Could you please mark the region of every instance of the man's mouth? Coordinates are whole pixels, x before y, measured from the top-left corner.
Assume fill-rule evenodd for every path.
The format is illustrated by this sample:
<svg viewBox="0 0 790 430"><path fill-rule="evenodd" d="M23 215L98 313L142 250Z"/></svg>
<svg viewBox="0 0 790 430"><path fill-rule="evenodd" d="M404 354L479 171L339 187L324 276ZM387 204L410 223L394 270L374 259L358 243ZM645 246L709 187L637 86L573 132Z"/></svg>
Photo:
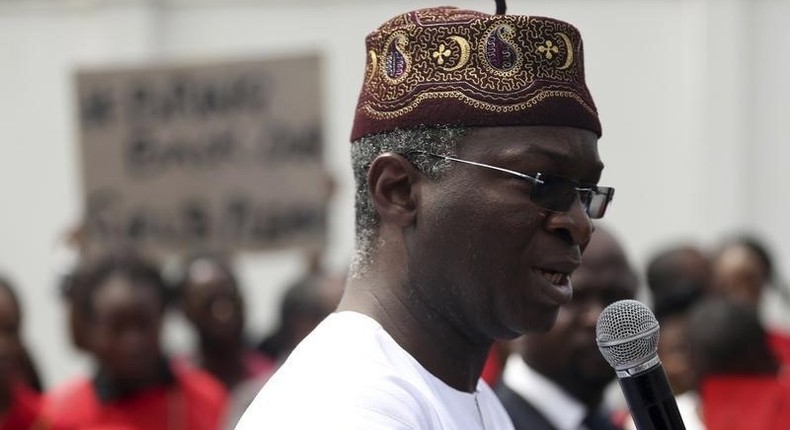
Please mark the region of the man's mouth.
<svg viewBox="0 0 790 430"><path fill-rule="evenodd" d="M550 282L555 285L564 285L568 283L569 274L548 270L539 269L539 273Z"/></svg>

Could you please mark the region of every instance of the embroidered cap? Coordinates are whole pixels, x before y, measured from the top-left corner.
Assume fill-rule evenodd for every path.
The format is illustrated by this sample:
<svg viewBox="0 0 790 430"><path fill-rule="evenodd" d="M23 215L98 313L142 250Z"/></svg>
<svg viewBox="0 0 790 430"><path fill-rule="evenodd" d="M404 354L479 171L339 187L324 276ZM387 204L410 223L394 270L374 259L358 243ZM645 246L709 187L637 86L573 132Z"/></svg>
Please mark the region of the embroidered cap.
<svg viewBox="0 0 790 430"><path fill-rule="evenodd" d="M489 14L452 7L438 7L412 11L389 20L366 37L367 57L365 76L354 119L351 140L400 128L411 128L423 125L493 126L546 125L577 127L590 130L601 136L601 128L596 108L585 82L584 74L582 41L578 30L566 22L546 17Z"/></svg>

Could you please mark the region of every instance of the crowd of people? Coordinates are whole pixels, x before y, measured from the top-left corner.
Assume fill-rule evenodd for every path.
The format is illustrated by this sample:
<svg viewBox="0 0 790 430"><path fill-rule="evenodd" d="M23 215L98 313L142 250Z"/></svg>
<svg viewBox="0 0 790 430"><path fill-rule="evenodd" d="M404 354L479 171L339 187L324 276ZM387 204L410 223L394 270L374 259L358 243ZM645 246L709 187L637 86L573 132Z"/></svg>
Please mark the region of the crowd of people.
<svg viewBox="0 0 790 430"><path fill-rule="evenodd" d="M28 354L21 332L22 314L14 287L7 279L0 282L0 416L0 429L65 429L119 428L231 430L272 374L308 334L339 305L346 277L314 270L295 280L283 293L278 322L271 334L254 343L246 336L244 295L230 260L220 255L200 254L186 258L177 278L166 282L157 266L133 252L111 254L78 268L62 291L70 313L70 334L74 346L95 359L95 373L78 377L60 386L46 388L38 375L35 359ZM731 237L710 250L686 243L657 251L643 270L651 306L662 328L658 351L687 429L781 428L790 408L790 383L784 370L790 360L790 331L773 318L764 296L781 301L787 297L769 250L753 236ZM594 332L599 313L614 301L638 297L641 277L610 226L599 225L588 243L581 266L572 274L573 298L559 310L554 326L546 333L529 334L493 344L486 365L496 370L484 375L517 429L568 429L609 430L634 428L625 405L612 395L614 373L597 349ZM161 342L163 315L170 309L182 312L195 331L198 342L190 356L168 356Z"/></svg>
<svg viewBox="0 0 790 430"><path fill-rule="evenodd" d="M497 0L495 15L449 7L423 9L396 16L373 31L366 40L367 67L352 130L351 158L357 187L355 249L348 275L338 276L315 269L293 283L284 295L275 332L255 343L246 338L244 291L227 256L203 253L185 258L176 279L166 279L158 266L133 250L120 250L82 263L63 282L62 295L69 312L68 333L75 347L94 359L94 371L52 388L43 386L20 333L21 310L11 283L0 280L0 430L47 429L127 430L302 429L611 430L633 428L626 406L607 395L616 375L599 353L594 334L598 317L608 304L638 296L641 279L619 238L601 222L615 191L598 183L604 166L597 147L603 129L585 79L581 35L572 25L554 18L508 15L503 0ZM766 308L790 301L768 249L752 237L736 237L711 250L686 244L658 252L644 270L652 307L663 331L657 348L688 429L782 429L790 417L790 382L784 369L790 358L790 336ZM161 339L164 317L170 308L184 313L198 340L191 355L170 356Z"/></svg>
<svg viewBox="0 0 790 430"><path fill-rule="evenodd" d="M20 330L22 316L14 285L0 279L0 430L73 429L159 429L210 430L233 429L238 418L260 388L299 340L333 310L340 298L345 277L321 271L308 273L287 287L283 295L279 325L269 337L254 342L245 331L245 300L231 261L221 255L201 254L184 259L178 279L166 279L160 266L137 252L126 250L101 256L77 267L64 282L62 293L69 317L68 332L74 347L92 358L94 369L91 375L81 375L55 387L45 386L39 378L35 359L29 355ZM174 356L167 353L161 337L166 312L181 312L194 330L197 341L192 353Z"/></svg>

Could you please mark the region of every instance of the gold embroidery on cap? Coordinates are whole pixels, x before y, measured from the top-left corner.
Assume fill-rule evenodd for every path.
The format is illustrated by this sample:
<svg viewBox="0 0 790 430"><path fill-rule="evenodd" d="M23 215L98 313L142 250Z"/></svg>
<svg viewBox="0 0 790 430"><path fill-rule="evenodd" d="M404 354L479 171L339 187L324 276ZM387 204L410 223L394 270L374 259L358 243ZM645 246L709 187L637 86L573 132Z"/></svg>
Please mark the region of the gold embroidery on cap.
<svg viewBox="0 0 790 430"><path fill-rule="evenodd" d="M437 50L432 53L432 56L440 66L444 64L444 58L450 56L451 52L450 50L446 48L443 43L439 45Z"/></svg>
<svg viewBox="0 0 790 430"><path fill-rule="evenodd" d="M408 105L394 111L380 111L375 109L368 104L359 107L365 114L376 119L393 119L409 113L419 106L422 101L430 99L452 98L479 109L501 113L520 111L532 107L542 100L552 97L570 98L575 100L586 110L592 114L595 114L595 110L584 101L575 91L559 90L544 90L526 100L518 103L507 105L500 105L487 102L473 98L459 91L452 90L450 91L438 91L423 93L414 98Z"/></svg>
<svg viewBox="0 0 790 430"><path fill-rule="evenodd" d="M514 43L516 30L510 23L500 23L493 26L485 34L480 42L478 54L486 68L493 74L504 77L510 77L516 74L519 70L523 61L523 56Z"/></svg>
<svg viewBox="0 0 790 430"><path fill-rule="evenodd" d="M369 60L365 78L365 82L368 83L373 79L376 72L378 68L378 58L374 50L368 50Z"/></svg>
<svg viewBox="0 0 790 430"><path fill-rule="evenodd" d="M568 35L561 32L555 34L560 37L563 41L565 45L566 53L566 59L564 64L558 68L561 70L564 70L569 68L573 63L574 61L574 52L572 43Z"/></svg>
<svg viewBox="0 0 790 430"><path fill-rule="evenodd" d="M575 103L595 117L596 112L584 85L583 75L576 64L582 57L581 46L574 29L566 24L532 17L505 17L489 19L464 21L437 27L426 25L434 21L443 22L445 18L432 15L416 25L406 16L368 41L369 55L368 67L373 71L358 105L357 114L375 120L390 120L411 114L421 115L421 105L438 100L454 100L462 105L481 112L515 113L527 111L549 99L564 99L564 103Z"/></svg>
<svg viewBox="0 0 790 430"><path fill-rule="evenodd" d="M411 70L412 60L410 55L407 50L408 38L404 32L395 31L387 40L384 46L384 50L380 64L381 72L386 81L392 84L397 84L403 81L408 77Z"/></svg>
<svg viewBox="0 0 790 430"><path fill-rule="evenodd" d="M467 39L463 37L459 36L449 36L448 39L452 41L458 46L459 52L458 58L455 65L450 67L445 66L444 69L449 72L455 71L461 68L467 64L470 58L471 47Z"/></svg>
<svg viewBox="0 0 790 430"><path fill-rule="evenodd" d="M552 59L554 54L559 53L559 48L550 40L545 40L544 45L538 46L537 51L545 55L546 59Z"/></svg>

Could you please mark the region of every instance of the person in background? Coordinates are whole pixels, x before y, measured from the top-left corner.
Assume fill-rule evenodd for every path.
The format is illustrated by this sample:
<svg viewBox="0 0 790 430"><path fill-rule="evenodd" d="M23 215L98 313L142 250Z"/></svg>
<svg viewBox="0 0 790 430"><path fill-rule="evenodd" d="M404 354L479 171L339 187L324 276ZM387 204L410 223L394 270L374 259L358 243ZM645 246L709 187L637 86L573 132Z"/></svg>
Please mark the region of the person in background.
<svg viewBox="0 0 790 430"><path fill-rule="evenodd" d="M697 389L698 383L691 352L691 340L688 332L689 328L688 315L695 305L706 298L702 296L690 295L682 291L677 291L678 297L673 297L672 293L665 295L662 301L653 309L660 328L660 333L658 349L658 355L674 394L678 408L687 430L705 430L701 414L701 407Z"/></svg>
<svg viewBox="0 0 790 430"><path fill-rule="evenodd" d="M757 310L767 330L769 341L783 362L790 363L790 330L779 322L783 319L787 320L787 314L790 310L790 292L778 280L772 257L766 246L755 237L747 235L737 235L725 240L714 254L713 267L713 287L715 293L747 304Z"/></svg>
<svg viewBox="0 0 790 430"><path fill-rule="evenodd" d="M245 336L245 304L240 286L229 262L219 255L202 254L189 257L184 264L182 278L178 283L181 308L187 319L196 330L199 343L197 354L193 359L198 366L211 374L224 384L229 393L229 401L224 428L232 429L243 411L249 404L254 396L274 371L276 364L275 360L259 352L249 345Z"/></svg>
<svg viewBox="0 0 790 430"><path fill-rule="evenodd" d="M698 246L686 244L664 249L653 256L648 263L646 273L647 282L651 295L653 311L660 326L658 354L676 399L679 411L688 430L700 430L705 428L701 418L696 376L691 358L688 330L688 314L693 307L711 293L712 289L711 263L709 257Z"/></svg>
<svg viewBox="0 0 790 430"><path fill-rule="evenodd" d="M726 240L721 244L714 257L714 286L717 293L747 303L755 308L759 307L765 288L773 282L774 271L772 259L766 248L755 238L747 236L737 236Z"/></svg>
<svg viewBox="0 0 790 430"><path fill-rule="evenodd" d="M70 296L76 311L84 321L83 346L96 361L96 372L92 378L79 378L55 389L46 396L45 414L57 424L76 429L124 428L154 430L216 430L224 416L226 393L221 384L205 372L174 364L166 357L160 342L162 323L171 293L161 277L157 267L132 253L124 252L103 257L79 269L72 280Z"/></svg>
<svg viewBox="0 0 790 430"><path fill-rule="evenodd" d="M288 286L280 302L278 325L272 333L261 341L257 349L279 363L284 362L293 349L325 318L335 310L342 296L345 283L345 276L334 275L321 270L306 273Z"/></svg>
<svg viewBox="0 0 790 430"><path fill-rule="evenodd" d="M712 277L712 269L710 259L706 253L696 245L684 244L665 248L652 256L647 264L646 275L646 280L653 306L654 311L660 312L662 307L677 308L676 302L687 303L696 301L711 291Z"/></svg>
<svg viewBox="0 0 790 430"><path fill-rule="evenodd" d="M196 360L198 366L210 373L223 383L228 390L233 390L239 383L251 379L266 379L274 371L274 362L247 344L244 331L245 321L245 306L242 292L229 263L222 258L210 255L193 256L185 263L184 274L179 286L181 310L197 332L199 344Z"/></svg>
<svg viewBox="0 0 790 430"><path fill-rule="evenodd" d="M395 16L366 38L367 67L352 130L351 158L357 186L355 251L344 294L337 311L322 321L291 353L286 361L268 381L240 420L237 430L271 428L512 430L511 420L489 386L479 378L493 341L551 329L561 306L571 301L570 276L580 263L581 254L592 233L592 219L602 218L615 190L598 185L603 166L596 148L601 129L594 103L584 81L582 42L579 32L568 23L550 18L505 14L504 0L499 0L496 15L449 7L422 9Z"/></svg>
<svg viewBox="0 0 790 430"><path fill-rule="evenodd" d="M707 430L734 430L749 429L772 430L786 429L790 418L790 377L775 352L760 321L757 310L746 302L724 297L712 297L698 304L692 311L689 318L689 332L692 356L699 383L699 390L702 401L702 414Z"/></svg>
<svg viewBox="0 0 790 430"><path fill-rule="evenodd" d="M22 314L20 305L12 285L8 280L0 278L0 430L45 430L59 428L54 426L42 413L42 405L40 380L22 339L21 334Z"/></svg>
<svg viewBox="0 0 790 430"><path fill-rule="evenodd" d="M507 360L500 384L495 387L496 392L512 419L516 430L611 430L616 429L614 415L602 405L605 390L615 377L614 371L599 352L595 338L597 320L604 308L615 301L634 298L638 288L638 280L620 244L608 230L598 226L585 252L581 265L571 277L574 292L572 301L560 309L555 326L545 334L528 334L513 341L513 352Z"/></svg>

